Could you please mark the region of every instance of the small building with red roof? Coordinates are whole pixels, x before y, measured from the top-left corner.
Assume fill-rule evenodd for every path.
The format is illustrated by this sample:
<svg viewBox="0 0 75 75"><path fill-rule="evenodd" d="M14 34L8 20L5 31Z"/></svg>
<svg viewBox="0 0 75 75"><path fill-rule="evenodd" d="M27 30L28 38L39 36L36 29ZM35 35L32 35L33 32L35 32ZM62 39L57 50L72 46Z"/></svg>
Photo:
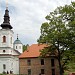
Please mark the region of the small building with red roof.
<svg viewBox="0 0 75 75"><path fill-rule="evenodd" d="M32 44L32 45L28 47L26 51L23 52L25 53L22 53L19 57L19 66L20 74L29 75L59 75L58 61L55 57L56 56L52 56L43 58L39 57L40 55L40 50L44 49L44 47L48 46L45 44Z"/></svg>

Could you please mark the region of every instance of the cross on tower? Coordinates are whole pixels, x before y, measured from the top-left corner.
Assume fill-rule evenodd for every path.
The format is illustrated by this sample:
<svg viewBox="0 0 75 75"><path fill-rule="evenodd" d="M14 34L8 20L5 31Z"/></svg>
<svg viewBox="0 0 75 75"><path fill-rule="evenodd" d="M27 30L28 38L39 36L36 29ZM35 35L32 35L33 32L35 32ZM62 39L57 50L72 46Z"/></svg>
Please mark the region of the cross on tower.
<svg viewBox="0 0 75 75"><path fill-rule="evenodd" d="M6 9L8 9L8 0L6 0Z"/></svg>

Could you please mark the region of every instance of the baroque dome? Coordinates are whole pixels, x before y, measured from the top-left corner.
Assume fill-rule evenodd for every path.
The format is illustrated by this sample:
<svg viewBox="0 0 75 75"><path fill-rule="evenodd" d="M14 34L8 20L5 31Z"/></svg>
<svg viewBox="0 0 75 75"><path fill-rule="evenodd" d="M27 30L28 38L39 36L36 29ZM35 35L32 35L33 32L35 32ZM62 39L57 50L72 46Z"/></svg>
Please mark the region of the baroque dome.
<svg viewBox="0 0 75 75"><path fill-rule="evenodd" d="M22 44L20 40L18 39L14 41L14 44Z"/></svg>

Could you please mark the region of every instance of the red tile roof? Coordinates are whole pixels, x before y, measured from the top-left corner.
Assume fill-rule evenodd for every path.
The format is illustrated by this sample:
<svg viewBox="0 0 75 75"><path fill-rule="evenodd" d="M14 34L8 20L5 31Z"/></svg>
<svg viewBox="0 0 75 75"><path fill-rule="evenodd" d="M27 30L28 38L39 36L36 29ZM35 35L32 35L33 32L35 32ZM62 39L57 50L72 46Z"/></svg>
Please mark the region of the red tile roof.
<svg viewBox="0 0 75 75"><path fill-rule="evenodd" d="M27 50L25 52L24 50L24 54L23 52L19 57L20 58L27 58L34 57L38 57L40 54L40 50L44 49L44 47L48 46L45 44L39 44L41 45L37 44L32 44L34 45L29 46Z"/></svg>

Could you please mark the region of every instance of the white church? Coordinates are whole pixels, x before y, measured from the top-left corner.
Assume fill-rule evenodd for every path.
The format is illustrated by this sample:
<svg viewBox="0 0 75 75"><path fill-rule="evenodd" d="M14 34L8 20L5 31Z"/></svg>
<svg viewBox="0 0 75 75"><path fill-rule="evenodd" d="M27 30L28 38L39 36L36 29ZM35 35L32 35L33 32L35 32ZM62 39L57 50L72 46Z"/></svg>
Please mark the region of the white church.
<svg viewBox="0 0 75 75"><path fill-rule="evenodd" d="M12 29L13 28L10 24L10 20L8 8L6 8L4 16L4 21L3 22L0 26L1 26L0 33L0 73L5 73L10 74L14 73L12 74L19 74L19 60L18 56L22 53L23 49L22 51L22 44L20 40L19 40L17 35L17 39L14 41L13 42L13 37L14 33Z"/></svg>

